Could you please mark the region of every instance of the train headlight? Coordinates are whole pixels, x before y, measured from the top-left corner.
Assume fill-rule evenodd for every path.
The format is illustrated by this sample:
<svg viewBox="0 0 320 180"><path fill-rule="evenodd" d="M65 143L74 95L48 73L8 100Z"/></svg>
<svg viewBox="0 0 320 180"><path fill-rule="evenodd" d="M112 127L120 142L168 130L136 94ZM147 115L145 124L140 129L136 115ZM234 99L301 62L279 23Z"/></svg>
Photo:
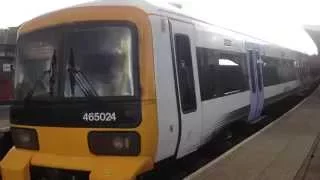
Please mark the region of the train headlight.
<svg viewBox="0 0 320 180"><path fill-rule="evenodd" d="M138 133L134 132L113 132L107 131L109 132L93 131L95 132L90 132L88 136L88 143L90 151L94 154L101 155L122 155L135 156L139 154L140 152L140 137Z"/></svg>
<svg viewBox="0 0 320 180"><path fill-rule="evenodd" d="M24 149L35 150L39 150L39 145L38 140L37 133L35 129L21 128L12 127L11 130L12 135L13 143L15 146L15 147Z"/></svg>

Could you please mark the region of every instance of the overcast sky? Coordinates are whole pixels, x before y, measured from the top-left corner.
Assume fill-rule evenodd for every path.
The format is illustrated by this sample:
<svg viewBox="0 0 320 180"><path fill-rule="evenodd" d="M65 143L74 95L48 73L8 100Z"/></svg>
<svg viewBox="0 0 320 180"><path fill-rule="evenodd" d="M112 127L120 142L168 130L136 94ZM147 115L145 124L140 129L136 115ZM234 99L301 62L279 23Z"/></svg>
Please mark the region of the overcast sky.
<svg viewBox="0 0 320 180"><path fill-rule="evenodd" d="M177 1L183 4L183 9L189 13L221 26L244 32L257 37L294 49L311 54L317 52L315 45L307 34L303 29L303 25L320 25L320 0L192 0L171 0ZM1 0L0 21L0 27L16 26L27 20L44 13L61 8L84 2L88 2L90 0ZM148 0L151 1L162 1L160 0Z"/></svg>

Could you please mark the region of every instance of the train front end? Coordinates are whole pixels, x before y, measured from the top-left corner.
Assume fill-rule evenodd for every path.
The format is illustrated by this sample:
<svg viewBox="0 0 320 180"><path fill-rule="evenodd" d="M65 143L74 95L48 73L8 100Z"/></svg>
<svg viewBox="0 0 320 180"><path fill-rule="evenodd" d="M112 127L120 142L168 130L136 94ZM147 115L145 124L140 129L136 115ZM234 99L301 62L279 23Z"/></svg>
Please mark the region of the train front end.
<svg viewBox="0 0 320 180"><path fill-rule="evenodd" d="M108 179L132 179L141 173L152 169L157 145L157 128L151 29L147 14L141 10L133 7L119 6L99 6L95 5L74 7L54 12L34 19L22 25L19 31L15 86L15 94L18 101L11 107L11 128L14 146L1 162L1 175L3 180L56 179L80 180L85 179L95 180Z"/></svg>

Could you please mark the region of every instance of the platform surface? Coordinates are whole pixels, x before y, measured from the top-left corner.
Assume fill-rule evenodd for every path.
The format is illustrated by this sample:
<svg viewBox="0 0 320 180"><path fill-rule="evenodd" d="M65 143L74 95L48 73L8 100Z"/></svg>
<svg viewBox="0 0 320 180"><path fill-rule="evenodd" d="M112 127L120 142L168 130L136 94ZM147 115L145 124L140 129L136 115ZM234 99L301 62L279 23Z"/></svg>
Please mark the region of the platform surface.
<svg viewBox="0 0 320 180"><path fill-rule="evenodd" d="M319 143L320 123L320 88L318 87L313 93L294 108L257 133L247 139L207 165L185 178L189 180L207 180L211 179L218 180L320 180L320 147Z"/></svg>

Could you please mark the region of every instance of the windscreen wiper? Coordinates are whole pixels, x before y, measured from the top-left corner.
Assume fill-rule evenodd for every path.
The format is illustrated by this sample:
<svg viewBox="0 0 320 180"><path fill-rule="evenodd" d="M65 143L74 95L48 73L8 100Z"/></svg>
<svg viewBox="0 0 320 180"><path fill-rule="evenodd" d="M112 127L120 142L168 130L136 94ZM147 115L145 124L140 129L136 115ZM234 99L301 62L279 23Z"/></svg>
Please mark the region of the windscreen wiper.
<svg viewBox="0 0 320 180"><path fill-rule="evenodd" d="M76 68L75 64L75 60L73 50L71 47L70 51L70 55L68 65L69 65L68 69L67 69L69 73L70 87L71 93L73 97L75 94L75 86L77 82L77 84L82 92L83 92L85 96L99 96L93 87L93 86L85 75L82 71Z"/></svg>
<svg viewBox="0 0 320 180"><path fill-rule="evenodd" d="M45 70L41 75L36 81L34 85L30 91L29 91L24 99L25 100L29 100L33 95L36 89L39 85L44 79L47 75L50 75L49 80L49 92L50 96L53 96L54 87L55 81L56 63L57 65L56 51L54 50L51 60L51 66L49 70Z"/></svg>
<svg viewBox="0 0 320 180"><path fill-rule="evenodd" d="M56 52L54 49L54 51L51 63L51 68L49 82L49 93L52 97L54 93L54 88L56 76L57 61Z"/></svg>

